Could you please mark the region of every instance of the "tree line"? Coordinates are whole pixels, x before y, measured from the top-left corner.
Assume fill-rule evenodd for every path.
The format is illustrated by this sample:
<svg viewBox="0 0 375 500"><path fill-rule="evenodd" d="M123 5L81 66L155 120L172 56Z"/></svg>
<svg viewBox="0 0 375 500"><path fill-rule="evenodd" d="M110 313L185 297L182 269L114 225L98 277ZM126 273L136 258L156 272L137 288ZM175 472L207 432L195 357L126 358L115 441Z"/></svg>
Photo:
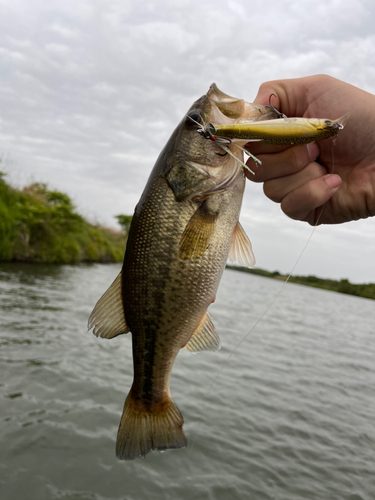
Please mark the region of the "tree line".
<svg viewBox="0 0 375 500"><path fill-rule="evenodd" d="M309 276L290 276L288 281L294 283L328 290L357 296L371 299L375 299L375 283L359 284L353 284L347 279L336 280L319 278L310 274ZM271 272L257 268L253 269L249 269L245 267L229 265L228 268L240 271L280 280L286 280L288 276L281 274L277 271Z"/></svg>
<svg viewBox="0 0 375 500"><path fill-rule="evenodd" d="M50 190L44 183L34 183L20 190L10 186L5 180L5 174L0 171L0 261L19 261L41 263L74 264L81 262L122 262L132 216L122 214L115 216L123 231L120 231L89 223L76 210L69 196L56 190ZM375 300L375 283L353 284L347 279L336 280L319 278L311 276L289 276L290 282L363 297ZM226 266L232 269L275 279L286 280L287 276L281 274L277 271L272 272L257 268L253 269L237 266Z"/></svg>

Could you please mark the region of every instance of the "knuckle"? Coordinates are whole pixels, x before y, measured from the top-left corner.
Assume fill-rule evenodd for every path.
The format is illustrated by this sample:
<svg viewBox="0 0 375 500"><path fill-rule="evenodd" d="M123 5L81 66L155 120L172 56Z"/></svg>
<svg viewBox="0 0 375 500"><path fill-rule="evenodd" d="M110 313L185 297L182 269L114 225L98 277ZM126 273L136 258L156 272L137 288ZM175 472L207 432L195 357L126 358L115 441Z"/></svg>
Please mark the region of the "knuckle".
<svg viewBox="0 0 375 500"><path fill-rule="evenodd" d="M309 170L310 178L313 179L317 179L327 174L328 170L325 166L321 164L316 162L312 162L309 166Z"/></svg>
<svg viewBox="0 0 375 500"><path fill-rule="evenodd" d="M295 203L295 201L292 196L288 197L287 195L282 201L280 206L282 211L290 218L296 220L302 220L301 210L301 206Z"/></svg>
<svg viewBox="0 0 375 500"><path fill-rule="evenodd" d="M271 81L268 81L264 82L260 85L259 90L262 92L267 91L270 87L272 84L272 82Z"/></svg>
<svg viewBox="0 0 375 500"><path fill-rule="evenodd" d="M283 196L283 195L278 185L277 181L269 180L271 181L268 181L264 182L263 187L264 194L272 201L278 203L282 202Z"/></svg>
<svg viewBox="0 0 375 500"><path fill-rule="evenodd" d="M301 169L305 166L304 161L302 161L301 154L301 148L297 146L290 149L289 154L290 152L290 162L293 166L295 171L297 171Z"/></svg>
<svg viewBox="0 0 375 500"><path fill-rule="evenodd" d="M297 146L290 148L288 151L290 164L291 164L294 171L297 172L301 170L305 167L310 163L310 159L307 156L306 148L303 146Z"/></svg>

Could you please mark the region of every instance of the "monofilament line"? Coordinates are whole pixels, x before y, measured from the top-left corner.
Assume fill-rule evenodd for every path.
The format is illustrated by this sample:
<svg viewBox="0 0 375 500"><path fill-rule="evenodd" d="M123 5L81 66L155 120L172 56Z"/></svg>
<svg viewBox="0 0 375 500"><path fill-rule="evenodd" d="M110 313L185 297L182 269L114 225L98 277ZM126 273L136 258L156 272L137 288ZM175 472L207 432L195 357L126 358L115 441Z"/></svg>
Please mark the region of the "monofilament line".
<svg viewBox="0 0 375 500"><path fill-rule="evenodd" d="M214 385L217 381L225 367L238 349L266 315L273 306L281 294L301 259L314 234L322 215L327 202L325 202L322 206L313 228L300 254L287 277L271 302L251 328L237 344L227 357L222 363L218 371L214 377L207 391L203 407L202 412L203 416L207 408L208 396L211 392ZM333 147L336 141L334 141L332 145L332 172L328 173L334 173L334 151ZM196 436L193 439L191 447L192 449L194 446L196 437L198 436L198 432L201 424L198 424Z"/></svg>

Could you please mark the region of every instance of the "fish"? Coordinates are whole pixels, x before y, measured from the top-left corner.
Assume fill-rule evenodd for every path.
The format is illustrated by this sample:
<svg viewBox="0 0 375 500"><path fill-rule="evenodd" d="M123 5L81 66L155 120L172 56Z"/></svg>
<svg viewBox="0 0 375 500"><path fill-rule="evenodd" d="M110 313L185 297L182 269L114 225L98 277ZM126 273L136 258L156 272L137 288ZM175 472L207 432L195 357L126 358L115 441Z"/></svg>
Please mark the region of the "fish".
<svg viewBox="0 0 375 500"><path fill-rule="evenodd" d="M225 94L213 83L207 92L192 105L175 130L158 158L135 210L130 227L122 270L95 306L88 321L88 328L98 337L109 339L131 332L133 359L133 381L125 402L116 440L116 454L119 459L128 460L143 458L152 450L161 451L186 447L187 441L183 429L183 418L170 393L169 382L175 358L182 348L194 353L201 351L216 351L220 349L220 340L207 307L214 301L227 260L251 268L256 264L251 243L239 221L240 210L245 186L245 177L243 173L243 151L227 141L228 155L218 140L208 140L201 132L210 122L218 131L220 126L248 122L278 121L280 115L273 107L252 104Z"/></svg>

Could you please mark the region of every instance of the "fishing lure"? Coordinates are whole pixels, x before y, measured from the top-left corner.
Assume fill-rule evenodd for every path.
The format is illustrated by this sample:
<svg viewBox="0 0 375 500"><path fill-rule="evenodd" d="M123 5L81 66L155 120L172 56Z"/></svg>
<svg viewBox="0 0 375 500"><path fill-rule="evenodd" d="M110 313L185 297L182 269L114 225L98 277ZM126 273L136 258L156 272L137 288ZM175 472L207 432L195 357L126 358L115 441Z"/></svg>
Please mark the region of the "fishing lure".
<svg viewBox="0 0 375 500"><path fill-rule="evenodd" d="M269 106L278 116L278 118L259 121L247 121L215 126L211 123L203 124L196 122L198 126L197 132L206 139L214 141L227 153L236 158L243 168L245 168L255 175L253 171L236 157L229 149L228 145L232 145L238 147L254 160L255 164L261 164L261 161L240 145L244 145L249 142L264 142L269 144L286 146L310 143L337 136L338 132L343 129L349 117L349 113L335 120L315 118L289 118L272 106L271 101L272 96L278 97L274 94L271 94L269 100Z"/></svg>

